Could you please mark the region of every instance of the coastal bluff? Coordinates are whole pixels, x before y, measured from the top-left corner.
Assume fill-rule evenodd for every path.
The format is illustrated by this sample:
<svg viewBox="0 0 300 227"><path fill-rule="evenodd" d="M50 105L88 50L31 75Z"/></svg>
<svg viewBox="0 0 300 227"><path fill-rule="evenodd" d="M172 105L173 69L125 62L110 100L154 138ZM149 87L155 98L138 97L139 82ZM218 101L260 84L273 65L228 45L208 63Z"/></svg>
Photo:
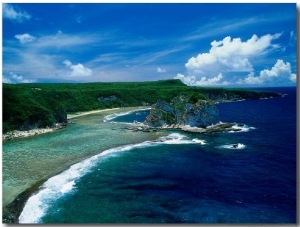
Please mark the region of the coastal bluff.
<svg viewBox="0 0 300 227"><path fill-rule="evenodd" d="M80 83L76 84L70 83L54 83L2 84L3 92L3 114L2 129L3 133L12 133L16 130L21 131L26 131L36 129L54 128L56 124L67 124L67 114L72 114L77 112L101 110L116 108L147 106L155 104L158 99L162 101L156 104L156 111L160 104L162 112L153 113L153 119L147 122L153 126L178 124L181 125L205 126L218 121L215 109L212 104L253 99L254 100L276 97L282 97L282 94L274 92L232 88L199 87L187 86L179 80L163 80L161 81L129 82L101 83L102 82L93 83ZM180 111L179 106L182 101L178 100L174 100L174 97L184 93L183 99L191 98L181 107L189 111L185 112ZM161 114L160 120L154 120ZM205 113L210 114L205 118ZM168 108L174 111L166 111ZM202 100L197 104L198 100ZM170 103L169 107L166 103Z"/></svg>
<svg viewBox="0 0 300 227"><path fill-rule="evenodd" d="M215 124L219 122L219 115L217 107L213 103L206 100L198 100L194 103L189 100L186 96L182 95L175 98L169 103L163 100L158 100L157 103L151 106L150 114L146 118L145 124L151 127L178 126L184 126L188 125L191 127L195 127L204 128L211 125Z"/></svg>
<svg viewBox="0 0 300 227"><path fill-rule="evenodd" d="M216 106L213 102L205 100L200 99L195 99L195 97L189 97L181 95L175 98L169 103L161 99L151 106L150 113L146 118L145 122L134 122L132 126L127 127L127 130L148 132L160 130L174 129L178 129L186 132L195 133L205 133L228 132L233 132L240 131L244 130L245 125L240 123L236 123L222 122L219 121L219 112Z"/></svg>

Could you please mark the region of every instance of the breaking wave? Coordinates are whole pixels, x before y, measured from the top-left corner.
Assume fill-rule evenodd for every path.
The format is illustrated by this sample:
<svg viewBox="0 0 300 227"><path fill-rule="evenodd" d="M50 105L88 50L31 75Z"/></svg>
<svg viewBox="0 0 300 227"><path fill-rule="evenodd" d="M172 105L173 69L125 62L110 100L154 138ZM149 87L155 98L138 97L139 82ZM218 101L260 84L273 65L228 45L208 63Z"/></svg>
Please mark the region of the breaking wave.
<svg viewBox="0 0 300 227"><path fill-rule="evenodd" d="M255 129L255 127L250 127L244 124L245 125L240 125L236 124L231 127L233 130L227 132L229 132L229 133L244 132L248 132L250 130ZM240 131L237 131L238 130Z"/></svg>
<svg viewBox="0 0 300 227"><path fill-rule="evenodd" d="M127 145L109 149L96 155L91 157L71 166L70 168L59 174L50 178L44 183L40 187L38 191L29 198L24 207L19 217L19 223L38 223L42 222L42 218L46 213L51 204L61 197L76 190L76 181L78 180L87 173L91 171L94 166L101 161L101 158L105 156L114 156L121 152L128 151L137 148L142 148L161 145L162 144L197 144L202 145L206 144L205 140L196 139L191 139L179 133L173 133L171 134L153 141L147 141L140 143Z"/></svg>
<svg viewBox="0 0 300 227"><path fill-rule="evenodd" d="M243 149L247 146L241 143L236 143L238 144L235 144L223 145L218 148L229 149Z"/></svg>
<svg viewBox="0 0 300 227"><path fill-rule="evenodd" d="M151 108L147 108L143 109L139 109L125 112L117 113L115 113L105 116L103 120L105 122L110 121L118 117L128 115L134 112L142 111L144 110L148 110Z"/></svg>

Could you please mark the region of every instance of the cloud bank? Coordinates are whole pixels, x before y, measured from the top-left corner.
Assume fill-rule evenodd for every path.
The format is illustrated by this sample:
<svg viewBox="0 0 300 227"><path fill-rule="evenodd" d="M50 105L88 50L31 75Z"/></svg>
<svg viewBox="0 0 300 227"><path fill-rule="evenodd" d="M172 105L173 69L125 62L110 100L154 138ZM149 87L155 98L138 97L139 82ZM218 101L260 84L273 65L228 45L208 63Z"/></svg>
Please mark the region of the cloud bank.
<svg viewBox="0 0 300 227"><path fill-rule="evenodd" d="M178 74L173 78L177 79L181 79L186 85L201 86L226 85L243 84L261 85L265 83L287 83L296 82L296 74L291 73L291 66L289 62L285 63L283 60L279 59L271 70L265 69L260 72L259 76L254 76L255 68L251 62L255 58L261 58L263 59L266 54L279 48L280 46L271 42L277 39L281 36L280 32L273 35L268 34L260 37L254 34L250 39L243 41L239 38L231 38L229 35L220 41L214 40L211 44L210 52L197 54L199 55L190 58L185 65L188 75ZM244 78L232 80L226 79L226 74L230 73L234 73L239 77L246 72L250 73Z"/></svg>
<svg viewBox="0 0 300 227"><path fill-rule="evenodd" d="M16 74L16 73L11 72L7 75L9 76L3 76L3 83L13 83L11 84L18 83L33 83L37 81L38 80L32 79L27 79L25 78L21 75Z"/></svg>
<svg viewBox="0 0 300 227"><path fill-rule="evenodd" d="M267 69L260 71L260 72L259 76L254 76L254 72L250 72L246 78L245 79L241 79L237 82L240 84L266 84L270 83L279 85L286 82L288 79L292 82L296 82L296 74L292 73L291 70L291 66L289 62L285 63L282 59L278 59L274 66L270 69L272 70Z"/></svg>
<svg viewBox="0 0 300 227"><path fill-rule="evenodd" d="M220 81L222 80L224 76L221 73L215 77L210 78L204 77L206 76L201 77L201 79L197 81L196 77L194 76L186 76L182 74L179 73L178 75L173 78L175 79L179 79L184 83L188 85L195 86L206 86L223 85L227 85L231 84L227 81Z"/></svg>
<svg viewBox="0 0 300 227"><path fill-rule="evenodd" d="M240 72L247 71L252 71L253 67L249 60L249 57L257 56L265 52L270 48L276 48L276 46L271 44L271 41L280 37L280 34L270 35L269 34L259 38L258 36L254 35L251 38L244 42L239 38L235 38L233 39L229 36L225 37L223 40L219 41L214 40L211 44L211 48L208 53L202 53L197 55L197 57L193 57L189 59L185 66L189 71L193 71L204 72L210 71L207 67L217 69L224 72L229 71L236 71Z"/></svg>

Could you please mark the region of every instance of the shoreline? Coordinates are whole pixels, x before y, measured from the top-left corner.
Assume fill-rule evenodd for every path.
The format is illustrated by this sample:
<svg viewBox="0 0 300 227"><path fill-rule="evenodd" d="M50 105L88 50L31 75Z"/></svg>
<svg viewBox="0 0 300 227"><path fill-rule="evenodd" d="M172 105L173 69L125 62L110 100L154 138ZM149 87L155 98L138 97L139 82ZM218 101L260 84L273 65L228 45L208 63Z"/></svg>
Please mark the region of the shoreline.
<svg viewBox="0 0 300 227"><path fill-rule="evenodd" d="M64 169L55 173L49 177L45 178L39 180L34 184L16 196L13 201L4 207L3 212L2 222L8 224L19 224L19 216L20 216L27 201L35 192L39 190L40 186L44 183L50 178L63 172L69 168L69 166ZM231 126L237 124L235 123L220 123L216 126L210 126L209 128L213 130L213 132L220 132L220 128L219 127L223 128L224 131L229 131L225 129L227 129ZM183 128L169 127L163 127L158 129L158 130L162 130L175 129L185 131L192 133L196 131L191 131L181 129ZM197 133L203 133L202 131L200 132L197 131ZM238 129L234 131L240 131L240 129ZM89 156L85 157L88 158Z"/></svg>
<svg viewBox="0 0 300 227"><path fill-rule="evenodd" d="M2 223L7 224L18 224L18 219L24 207L26 202L31 195L45 182L50 178L64 171L70 167L71 166L66 166L63 170L59 171L56 172L50 175L46 178L42 178L36 181L33 185L21 192L16 196L14 197L12 201L4 206L2 204ZM79 114L72 114L68 115L68 120L71 119L78 117L85 116L91 114L106 112L112 111L112 113L117 112L124 109L124 111L133 110L138 110L144 108L146 108L142 106L141 106L136 107L115 108L109 109L97 110L82 112L77 113ZM32 135L27 131L23 131L24 135L26 135L27 136L17 137L10 140L13 140L19 138L24 138L30 136L34 136L39 135L45 133L49 133L57 130L58 129L48 128L48 130L42 129L34 129L30 131L35 132L41 131L40 132L42 133L38 134L34 134ZM81 159L83 160L89 157L89 155L84 158Z"/></svg>
<svg viewBox="0 0 300 227"><path fill-rule="evenodd" d="M222 122L220 121L219 123L212 125L208 126L205 128L196 127L192 127L188 125L180 125L176 124L170 125L165 125L158 127L154 127L147 125L143 123L135 123L132 125L126 128L127 130L134 131L138 131L147 132L163 130L179 130L184 132L201 134L205 134L221 132L238 132L243 130L243 129L246 125L242 123L230 122Z"/></svg>
<svg viewBox="0 0 300 227"><path fill-rule="evenodd" d="M4 134L2 134L2 141L7 141L16 139L21 138L31 137L39 135L56 131L62 129L66 127L66 124L56 123L56 124L54 127L40 128L33 129L24 131L16 130L10 131Z"/></svg>
<svg viewBox="0 0 300 227"><path fill-rule="evenodd" d="M99 113L109 111L111 111L129 108L137 109L145 108L145 106L139 106L135 107L124 107L110 108L98 110L94 110L88 111L78 112L70 114L67 114L67 117L68 123L56 123L56 125L52 127L42 128L38 128L24 131L16 130L10 131L4 134L2 134L2 142L15 139L36 136L47 133L53 132L57 130L65 128L68 124L73 123L73 122L68 120L70 120L78 117L85 116L91 114ZM218 104L236 102L246 101L249 99L243 99L239 100L223 100L215 101L214 104ZM258 100L270 99L275 97L269 97L267 98L259 98ZM287 95L285 94L281 95L281 97L285 97ZM199 130L195 132L200 132Z"/></svg>
<svg viewBox="0 0 300 227"><path fill-rule="evenodd" d="M42 178L38 180L31 186L23 191L13 198L12 202L8 203L7 205L3 206L3 213L2 222L4 223L17 224L18 222L19 215L20 215L29 197L46 181L50 178L69 168L69 166L66 166L63 170L50 175L46 178ZM77 113L68 115L68 120L71 119L78 117L85 116L91 114L107 112L112 111L112 113L114 113L122 110L126 111L130 110L137 110L145 108L144 106L141 106L137 107L115 108L109 109L97 110L82 112ZM187 131L191 132L194 130L183 130L183 128L177 128L173 126L174 127L170 127L160 128L163 129L180 129L183 131ZM89 157L90 156L86 156L86 157L81 160L83 160ZM50 132L55 131L52 129L48 131ZM142 130L137 130L140 131Z"/></svg>
<svg viewBox="0 0 300 227"><path fill-rule="evenodd" d="M20 130L13 130L8 132L4 134L2 134L2 142L16 139L37 136L43 134L52 132L65 128L68 124L73 122L69 122L67 123L56 123L53 127L39 128L22 131ZM107 111L112 111L122 109L120 108L110 108L108 109L96 110L81 112L76 113L72 114L67 114L67 120L91 114L104 112ZM135 107L131 107L129 108L133 108Z"/></svg>
<svg viewBox="0 0 300 227"><path fill-rule="evenodd" d="M27 200L31 197L34 192L37 191L42 184L48 180L46 179L41 179L29 188L22 192L18 195L15 198L12 202L2 208L3 209L2 214L2 223L5 224L19 224L19 217L25 205Z"/></svg>
<svg viewBox="0 0 300 227"><path fill-rule="evenodd" d="M111 108L99 110L95 110L89 111L79 112L71 114L67 114L67 118L68 120L71 119L78 117L87 115L91 114L104 112L107 111L112 111L122 109L119 107L117 108ZM131 108L136 108L134 107L128 107ZM139 108L138 106L137 108Z"/></svg>

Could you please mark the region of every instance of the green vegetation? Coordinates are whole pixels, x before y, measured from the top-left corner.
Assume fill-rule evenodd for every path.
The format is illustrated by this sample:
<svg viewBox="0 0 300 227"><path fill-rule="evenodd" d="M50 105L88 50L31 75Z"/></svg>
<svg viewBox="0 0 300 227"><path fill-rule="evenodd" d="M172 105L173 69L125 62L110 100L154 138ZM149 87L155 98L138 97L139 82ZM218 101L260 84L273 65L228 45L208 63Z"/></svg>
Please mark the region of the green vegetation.
<svg viewBox="0 0 300 227"><path fill-rule="evenodd" d="M179 80L163 80L165 81L143 82L129 82L107 83L91 83L69 84L64 83L58 84L49 83L19 84L3 84L3 133L14 129L25 130L36 127L42 127L51 126L56 122L67 122L67 113L109 108L134 106L151 105L160 99L170 102L175 97L181 94L186 95L193 102L199 99L207 99L219 101L241 99L254 99L279 95L275 93L266 92L248 91L240 89L209 88L193 87L186 86Z"/></svg>

